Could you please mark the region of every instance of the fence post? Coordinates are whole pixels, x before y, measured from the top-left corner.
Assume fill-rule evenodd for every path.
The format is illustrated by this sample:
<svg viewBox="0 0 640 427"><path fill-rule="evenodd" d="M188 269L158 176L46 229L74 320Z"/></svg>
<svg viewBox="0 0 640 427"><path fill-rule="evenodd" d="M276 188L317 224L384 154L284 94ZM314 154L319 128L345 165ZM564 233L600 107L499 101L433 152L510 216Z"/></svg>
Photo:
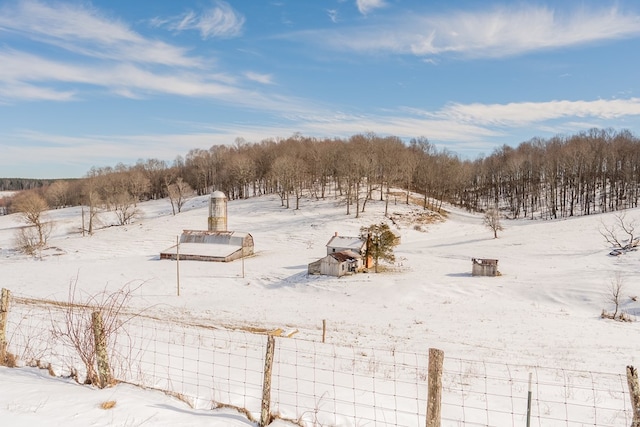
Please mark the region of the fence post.
<svg viewBox="0 0 640 427"><path fill-rule="evenodd" d="M104 332L102 315L100 311L96 311L92 313L92 324L94 336L95 351L97 362L98 377L99 383L99 388L104 388L112 382L112 377L108 359L107 344L106 337Z"/></svg>
<svg viewBox="0 0 640 427"><path fill-rule="evenodd" d="M529 376L528 384L527 405L527 418L526 427L530 427L531 414L532 394L532 374L530 371Z"/></svg>
<svg viewBox="0 0 640 427"><path fill-rule="evenodd" d="M272 371L275 348L275 339L273 335L267 335L267 345L265 357L263 387L261 411L261 416L259 426L264 427L268 425L271 421L270 408L270 399L271 385Z"/></svg>
<svg viewBox="0 0 640 427"><path fill-rule="evenodd" d="M323 319L322 322L322 343L325 343L326 333L326 319Z"/></svg>
<svg viewBox="0 0 640 427"><path fill-rule="evenodd" d="M0 296L0 365L5 364L6 360L7 352L6 354L7 346L6 330L7 328L7 321L9 309L10 292L8 289L2 288Z"/></svg>
<svg viewBox="0 0 640 427"><path fill-rule="evenodd" d="M640 427L640 386L638 380L638 373L636 369L632 366L626 366L627 378L629 389L633 414L633 417L631 427Z"/></svg>
<svg viewBox="0 0 640 427"><path fill-rule="evenodd" d="M429 355L428 378L428 392L426 420L426 427L441 427L441 411L442 389L442 381L444 353L441 349L429 348Z"/></svg>

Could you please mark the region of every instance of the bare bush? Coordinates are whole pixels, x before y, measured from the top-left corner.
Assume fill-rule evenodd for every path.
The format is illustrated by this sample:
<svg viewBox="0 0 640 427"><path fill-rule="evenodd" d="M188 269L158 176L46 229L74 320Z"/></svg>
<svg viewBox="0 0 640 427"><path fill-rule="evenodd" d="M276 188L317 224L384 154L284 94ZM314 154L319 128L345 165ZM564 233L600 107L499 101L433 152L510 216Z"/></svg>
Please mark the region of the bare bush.
<svg viewBox="0 0 640 427"><path fill-rule="evenodd" d="M101 329L106 346L108 360L112 360L121 354L117 353L114 347L118 334L125 332L123 328L128 322L140 314L125 311L128 302L139 287L131 288L128 284L114 292L108 292L106 289L94 295L79 295L76 278L69 286L68 301L65 307L63 322L57 322L52 319L52 333L77 354L86 369L85 384L92 384L102 387L107 386L102 380L98 358L93 319L95 313L100 313L102 322Z"/></svg>
<svg viewBox="0 0 640 427"><path fill-rule="evenodd" d="M613 314L603 309L601 315L602 318L608 318L613 320L626 321L631 321L631 317L626 313L622 312L620 308L622 301L622 297L624 290L624 280L620 274L621 273L616 273L614 278L610 282L605 298L606 302L613 304L614 308Z"/></svg>
<svg viewBox="0 0 640 427"><path fill-rule="evenodd" d="M14 245L17 250L27 255L33 256L37 255L40 250L44 248L53 228L53 224L49 222L45 223L41 223L39 228L34 226L21 227L17 229L14 238Z"/></svg>
<svg viewBox="0 0 640 427"><path fill-rule="evenodd" d="M136 199L130 194L126 192L115 194L110 200L114 207L114 210L118 219L119 225L123 225L130 224L143 213L136 207Z"/></svg>

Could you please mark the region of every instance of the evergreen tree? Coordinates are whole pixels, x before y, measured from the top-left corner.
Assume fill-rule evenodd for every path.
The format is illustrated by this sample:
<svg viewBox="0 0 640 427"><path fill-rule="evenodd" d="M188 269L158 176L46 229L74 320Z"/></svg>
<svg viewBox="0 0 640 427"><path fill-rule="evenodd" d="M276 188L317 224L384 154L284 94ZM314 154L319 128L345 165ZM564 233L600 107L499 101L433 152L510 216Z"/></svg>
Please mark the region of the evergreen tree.
<svg viewBox="0 0 640 427"><path fill-rule="evenodd" d="M392 232L386 223L381 223L379 224L373 224L367 227L361 227L360 232L360 237L367 242L366 249L366 254L367 258L371 257L373 259L375 272L378 273L379 260L381 259L388 262L395 262L394 247L398 245L399 241L398 237Z"/></svg>

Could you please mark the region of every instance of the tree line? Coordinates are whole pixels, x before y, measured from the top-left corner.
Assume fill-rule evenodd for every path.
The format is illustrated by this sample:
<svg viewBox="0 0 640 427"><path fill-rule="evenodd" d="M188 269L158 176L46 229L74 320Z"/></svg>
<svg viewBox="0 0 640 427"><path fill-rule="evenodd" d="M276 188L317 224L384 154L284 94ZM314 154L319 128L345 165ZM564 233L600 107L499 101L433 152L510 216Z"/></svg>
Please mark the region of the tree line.
<svg viewBox="0 0 640 427"><path fill-rule="evenodd" d="M0 191L19 191L38 188L46 186L50 184L56 180L52 179L40 179L18 178L0 178Z"/></svg>
<svg viewBox="0 0 640 427"><path fill-rule="evenodd" d="M414 138L406 143L396 136L380 136L373 133L358 134L345 139L307 137L297 134L285 139L270 139L253 143L238 139L232 145L215 145L208 149L192 149L184 156L177 156L171 163L157 159L140 160L134 165L119 164L113 167L92 168L83 178L75 180L54 180L33 190L41 195L51 208L78 205L88 206L89 210L107 209L115 211L123 223L128 223L139 201L169 197L176 214L191 193L203 195L214 190L224 191L230 200L276 193L283 207L302 210L305 198L338 198L344 202L346 213L358 215L373 198L386 199L391 188L402 190L405 204L418 193L420 205L437 211L445 202L480 212L495 209L512 218L534 218L549 219L614 211L638 206L640 194L640 140L627 130L592 129L574 135L531 139L515 147L501 146L488 155L473 160L463 159L446 149L438 149L425 137Z"/></svg>

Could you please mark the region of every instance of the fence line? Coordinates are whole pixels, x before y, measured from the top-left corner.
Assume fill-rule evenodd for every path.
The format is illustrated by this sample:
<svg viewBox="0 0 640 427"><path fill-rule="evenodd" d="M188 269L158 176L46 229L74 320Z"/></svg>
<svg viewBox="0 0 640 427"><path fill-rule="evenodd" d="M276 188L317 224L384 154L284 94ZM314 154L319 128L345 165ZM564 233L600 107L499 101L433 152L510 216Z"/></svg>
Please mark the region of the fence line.
<svg viewBox="0 0 640 427"><path fill-rule="evenodd" d="M300 339L276 337L270 388L270 415L305 426L328 425L353 426L425 426L429 369L429 351L414 352L342 346ZM146 387L163 390L181 398L195 408L210 409L222 406L236 407L257 423L261 416L267 335L193 326L166 320L138 316L126 320L127 324L109 342L111 365L115 379ZM633 417L625 375L459 359L445 355L442 377L441 426L485 426L526 425L529 374L533 374L530 426L629 426ZM13 298L6 322L7 351L15 355L21 364L44 367L61 376L75 376L82 382L86 373L78 354L55 331L54 324L65 321L63 304L34 304L33 300Z"/></svg>

